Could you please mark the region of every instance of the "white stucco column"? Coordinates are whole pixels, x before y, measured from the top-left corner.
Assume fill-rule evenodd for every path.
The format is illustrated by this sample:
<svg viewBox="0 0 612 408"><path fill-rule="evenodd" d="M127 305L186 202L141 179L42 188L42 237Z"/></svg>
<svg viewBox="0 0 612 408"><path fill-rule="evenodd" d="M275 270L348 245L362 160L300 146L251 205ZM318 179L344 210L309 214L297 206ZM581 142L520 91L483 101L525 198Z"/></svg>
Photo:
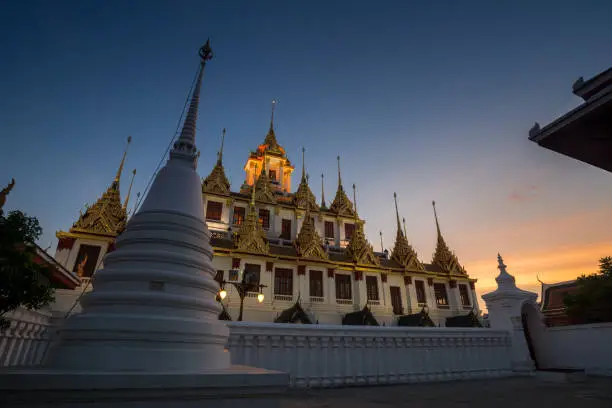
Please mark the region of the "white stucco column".
<svg viewBox="0 0 612 408"><path fill-rule="evenodd" d="M522 324L522 308L525 303L535 304L537 297L536 293L525 291L518 288L515 283L515 278L506 271L506 266L498 253L498 268L500 272L496 279L498 287L495 291L486 294L482 296L487 306L491 328L496 329L508 330L510 332L512 341L512 367L514 371L522 373L529 373L533 371L535 367L530 355Z"/></svg>

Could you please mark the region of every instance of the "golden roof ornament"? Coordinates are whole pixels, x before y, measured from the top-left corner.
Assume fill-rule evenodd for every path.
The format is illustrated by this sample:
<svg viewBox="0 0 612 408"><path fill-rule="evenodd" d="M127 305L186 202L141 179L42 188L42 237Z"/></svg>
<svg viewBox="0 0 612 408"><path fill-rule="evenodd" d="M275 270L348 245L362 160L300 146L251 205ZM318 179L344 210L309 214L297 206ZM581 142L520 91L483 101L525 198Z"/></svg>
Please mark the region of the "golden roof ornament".
<svg viewBox="0 0 612 408"><path fill-rule="evenodd" d="M324 192L324 175L322 172L321 177L321 208L323 209L327 209Z"/></svg>
<svg viewBox="0 0 612 408"><path fill-rule="evenodd" d="M0 214L2 214L2 210L5 203L6 203L6 199L8 195L14 187L15 183L15 180L16 179L12 178L10 183L4 188L0 191Z"/></svg>
<svg viewBox="0 0 612 408"><path fill-rule="evenodd" d="M264 145L266 146L266 150L272 153L280 154L284 156L284 149L282 149L278 143L275 135L274 124L274 120L275 106L278 101L274 100L272 102L271 117L269 130L264 140Z"/></svg>
<svg viewBox="0 0 612 408"><path fill-rule="evenodd" d="M121 202L119 187L121 175L125 160L128 146L131 142L131 137L128 137L127 144L118 172L112 184L94 204L86 207L85 211L73 225L69 232L77 232L111 236L114 237L120 234L125 228L127 217L127 212Z"/></svg>
<svg viewBox="0 0 612 408"><path fill-rule="evenodd" d="M356 213L351 202L347 196L343 188L341 180L340 163L340 156L337 156L338 168L338 188L334 199L329 209L337 214L350 217L354 217Z"/></svg>
<svg viewBox="0 0 612 408"><path fill-rule="evenodd" d="M255 191L255 200L261 202L272 203L276 203L276 199L273 190L266 168L266 164L267 159L264 154L263 161L262 170L258 178L251 189Z"/></svg>
<svg viewBox="0 0 612 408"><path fill-rule="evenodd" d="M236 248L241 251L261 254L265 254L269 253L269 246L267 238L259 219L255 206L256 187L254 184L252 191L250 204L248 213L243 223L236 236ZM255 171L257 170L257 166L255 166Z"/></svg>
<svg viewBox="0 0 612 408"><path fill-rule="evenodd" d="M318 211L318 207L316 203L316 199L310 188L308 184L308 178L305 172L305 150L306 149L302 148L302 177L299 185L294 197L294 202L297 207L302 208L306 208L310 211Z"/></svg>
<svg viewBox="0 0 612 408"><path fill-rule="evenodd" d="M355 220L355 231L346 249L346 256L356 264L380 265L380 260L374 253L373 247L366 239L363 227L363 223L358 219L356 210L354 216ZM355 206L355 210L357 207L356 200L356 188L353 183L353 190Z"/></svg>
<svg viewBox="0 0 612 408"><path fill-rule="evenodd" d="M424 271L424 267L418 259L417 253L409 243L401 225L400 220L397 202L397 194L394 193L397 227L397 231L394 248L391 255L391 259L397 262L407 269Z"/></svg>
<svg viewBox="0 0 612 408"><path fill-rule="evenodd" d="M436 265L449 274L459 274L466 275L467 273L463 267L460 264L456 255L450 250L443 237L440 229L434 200L432 202L437 231L437 243L434 255L433 254L432 264Z"/></svg>
<svg viewBox="0 0 612 408"><path fill-rule="evenodd" d="M311 216L310 207L307 207L303 222L299 233L294 243L298 256L305 258L311 258L324 260L328 260L328 255L323 247L321 239L315 228L313 217Z"/></svg>
<svg viewBox="0 0 612 408"><path fill-rule="evenodd" d="M226 176L222 162L223 149L224 145L224 140L226 132L225 127L222 132L222 138L220 151L219 151L216 164L211 172L202 183L202 191L205 192L225 195L229 195L230 191L230 183Z"/></svg>

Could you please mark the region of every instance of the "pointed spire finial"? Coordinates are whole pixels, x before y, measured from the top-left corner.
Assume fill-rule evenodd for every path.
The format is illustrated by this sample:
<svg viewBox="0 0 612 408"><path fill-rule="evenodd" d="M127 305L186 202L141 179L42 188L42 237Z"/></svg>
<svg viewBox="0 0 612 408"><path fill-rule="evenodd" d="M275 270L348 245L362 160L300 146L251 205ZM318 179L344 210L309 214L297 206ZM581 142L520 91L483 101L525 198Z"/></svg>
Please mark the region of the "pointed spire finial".
<svg viewBox="0 0 612 408"><path fill-rule="evenodd" d="M397 200L397 195L395 191L394 193L394 198L396 214L397 221L397 225L398 231L402 232L402 231L399 214Z"/></svg>
<svg viewBox="0 0 612 408"><path fill-rule="evenodd" d="M226 133L226 129L224 128L223 127L222 133L222 137L220 149L218 154L218 158L217 162L218 164L222 164L222 160L224 144L224 141Z"/></svg>
<svg viewBox="0 0 612 408"><path fill-rule="evenodd" d="M304 181L306 177L305 168L305 149L306 148L302 147L302 181Z"/></svg>
<svg viewBox="0 0 612 408"><path fill-rule="evenodd" d="M136 169L133 169L130 184L126 198L124 204L123 208L126 210L130 199L131 192L134 180L136 173Z"/></svg>
<svg viewBox="0 0 612 408"><path fill-rule="evenodd" d="M132 136L128 136L127 141L126 147L125 147L122 159L113 183L113 187L116 189L119 189L119 185L127 153L128 148L132 140Z"/></svg>
<svg viewBox="0 0 612 408"><path fill-rule="evenodd" d="M438 220L436 209L436 205L435 201L432 201L433 211L434 209L434 214L436 225L438 236L441 236L441 233Z"/></svg>
<svg viewBox="0 0 612 408"><path fill-rule="evenodd" d="M341 179L340 162L340 156L337 156L338 175L338 186L340 187L342 184Z"/></svg>
<svg viewBox="0 0 612 408"><path fill-rule="evenodd" d="M189 161L193 163L194 169L197 164L197 156L198 152L195 143L196 125L198 113L199 102L202 79L205 66L207 61L212 59L213 55L210 45L210 39L208 39L205 45L200 48L199 53L201 61L197 78L185 120L179 137L173 146L170 156L171 160L175 158Z"/></svg>
<svg viewBox="0 0 612 408"><path fill-rule="evenodd" d="M357 220L357 209L356 192L356 186L353 182L352 189L353 187L353 199L355 211L355 217Z"/></svg>
<svg viewBox="0 0 612 408"><path fill-rule="evenodd" d="M252 208L253 207L255 206L255 196L256 186L256 182L254 182L252 188L251 200L250 204ZM254 173L257 174L257 164L255 163L254 169Z"/></svg>
<svg viewBox="0 0 612 408"><path fill-rule="evenodd" d="M270 131L273 131L274 129L274 122L275 106L277 102L274 98L272 101L271 114L270 127Z"/></svg>
<svg viewBox="0 0 612 408"><path fill-rule="evenodd" d="M384 252L383 237L383 232L381 231L379 232L380 236L381 252Z"/></svg>
<svg viewBox="0 0 612 408"><path fill-rule="evenodd" d="M404 236L407 237L406 225L406 221L405 218L402 218L404 232Z"/></svg>
<svg viewBox="0 0 612 408"><path fill-rule="evenodd" d="M321 177L322 182L321 187L322 185L321 193L322 191L321 200L321 207L325 208L326 206L324 192L324 175L322 172Z"/></svg>

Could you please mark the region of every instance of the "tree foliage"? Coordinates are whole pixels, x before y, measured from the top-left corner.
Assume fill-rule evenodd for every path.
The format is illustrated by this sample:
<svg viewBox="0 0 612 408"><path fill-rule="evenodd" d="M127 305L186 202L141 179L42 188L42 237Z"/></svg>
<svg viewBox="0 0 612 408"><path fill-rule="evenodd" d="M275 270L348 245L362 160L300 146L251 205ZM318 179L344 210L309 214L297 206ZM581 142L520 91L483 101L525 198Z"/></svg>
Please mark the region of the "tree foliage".
<svg viewBox="0 0 612 408"><path fill-rule="evenodd" d="M567 313L573 324L579 324L608 322L612 322L612 257L605 257L599 260L599 271L595 274L587 276L583 275L577 279L578 287L574 293L566 295L564 299L565 306L567 307Z"/></svg>
<svg viewBox="0 0 612 408"><path fill-rule="evenodd" d="M42 277L45 273L45 267L35 263L35 247L33 243L42 235L42 230L36 217L29 217L20 211L12 211L5 218L0 210L0 329L8 327L9 321L2 317L7 313L23 306L29 309L38 309L48 304L54 300L54 292Z"/></svg>

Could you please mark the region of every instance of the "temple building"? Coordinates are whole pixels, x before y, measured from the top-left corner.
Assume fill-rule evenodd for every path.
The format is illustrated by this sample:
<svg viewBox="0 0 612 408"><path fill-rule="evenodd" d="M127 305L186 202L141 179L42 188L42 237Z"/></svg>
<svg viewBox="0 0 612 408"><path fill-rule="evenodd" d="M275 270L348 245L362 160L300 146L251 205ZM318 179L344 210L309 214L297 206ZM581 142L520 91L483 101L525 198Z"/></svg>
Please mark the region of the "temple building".
<svg viewBox="0 0 612 408"><path fill-rule="evenodd" d="M317 202L309 184L303 149L299 183L295 191L291 193L292 179L295 168L277 139L274 126L274 103L269 129L262 143L249 153L244 166L245 180L238 191L231 191L223 163L224 130L215 166L202 183L202 192L208 226L212 234L211 242L214 250L213 264L217 272L217 280L225 289L223 318L236 320L240 313L240 291L232 282L251 282L251 290L243 294L244 320L267 322L282 321L303 323L340 324L348 320L390 325L397 324L398 317L427 311L437 325L444 325L446 317L479 313L474 283L447 244L441 232L434 206L437 240L435 252L431 263L422 263L408 241L401 223L395 199L396 235L394 247L390 254L375 252L365 236L363 219L358 215L354 184L353 201L349 199L341 178L340 161L338 156L338 182L334 200L327 206L322 189L321 202Z"/></svg>
<svg viewBox="0 0 612 408"><path fill-rule="evenodd" d="M218 299L224 305L219 319L295 323L395 325L403 315L402 325L444 325L449 317L480 315L474 285L476 281L469 276L447 244L440 229L434 203L434 211L437 240L434 256L430 263L423 263L409 242L400 218L395 196L396 237L392 252L376 252L366 238L364 230L365 220L358 215L356 189L353 184L351 201L342 181L339 156L337 186L334 198L328 207L322 190L322 201L318 203L309 184L303 149L300 176L296 189L292 192L292 178L296 169L277 139L274 126L274 102L270 126L262 144L248 154L244 165L245 179L238 191L232 191L223 164L224 129L216 162L210 173L202 180L202 198L214 253L213 264L221 290ZM104 255L113 250L116 237L124 230L127 221L129 193L122 204L119 187L126 156L125 152L112 183L97 201L83 211L69 231L58 231L57 261L85 282L101 267ZM60 293L57 310L78 312L77 293L88 289L87 284L73 293Z"/></svg>

